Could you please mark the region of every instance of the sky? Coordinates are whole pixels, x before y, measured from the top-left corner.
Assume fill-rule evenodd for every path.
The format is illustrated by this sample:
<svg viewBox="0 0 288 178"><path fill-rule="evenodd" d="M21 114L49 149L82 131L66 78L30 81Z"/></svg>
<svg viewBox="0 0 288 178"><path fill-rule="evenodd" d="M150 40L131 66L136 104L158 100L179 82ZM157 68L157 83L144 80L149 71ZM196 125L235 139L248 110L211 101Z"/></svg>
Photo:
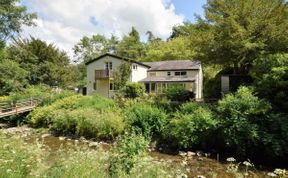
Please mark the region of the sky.
<svg viewBox="0 0 288 178"><path fill-rule="evenodd" d="M24 27L21 36L26 37L33 36L54 44L59 48L67 52L69 56L73 56L73 46L84 36L91 36L97 34L102 34L108 37L113 34L120 38L127 34L133 25L138 30L141 35L141 39L145 42L145 34L148 30L153 32L153 34L164 39L168 37L171 33L172 27L176 25L181 25L183 22L188 21L195 22L194 13L203 16L203 6L206 2L206 0L21 0L21 4L26 6L29 12L37 12L38 18L34 22L38 25L35 27Z"/></svg>

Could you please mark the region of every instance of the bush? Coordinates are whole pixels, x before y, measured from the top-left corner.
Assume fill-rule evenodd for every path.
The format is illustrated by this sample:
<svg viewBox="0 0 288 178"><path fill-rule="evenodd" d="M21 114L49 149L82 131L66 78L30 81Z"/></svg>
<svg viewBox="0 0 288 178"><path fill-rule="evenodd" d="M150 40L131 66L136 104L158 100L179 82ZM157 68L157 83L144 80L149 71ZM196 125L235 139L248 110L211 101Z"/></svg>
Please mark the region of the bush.
<svg viewBox="0 0 288 178"><path fill-rule="evenodd" d="M189 100L195 98L195 94L194 93L187 90L182 86L170 86L172 87L168 87L164 92L164 95L169 99L172 101L175 101L184 102Z"/></svg>
<svg viewBox="0 0 288 178"><path fill-rule="evenodd" d="M160 134L166 124L167 120L167 116L164 111L146 104L134 104L136 105L129 107L126 113L127 123L127 124L131 126L133 130L137 133L143 134L146 138Z"/></svg>
<svg viewBox="0 0 288 178"><path fill-rule="evenodd" d="M93 138L103 139L107 140L111 140L113 139L124 131L125 125L123 118L120 112L116 110L105 110L101 112L90 109L84 109L82 110L75 112L77 113L71 113L73 118L73 114L74 114L77 119L77 124L76 131L77 135L82 136Z"/></svg>
<svg viewBox="0 0 288 178"><path fill-rule="evenodd" d="M89 96L75 95L71 96L67 95L69 96L57 100L50 105L36 108L34 111L29 114L29 121L32 126L37 127L48 127L50 123L51 124L54 117L58 114L57 110L63 110L72 111L76 109L83 108L92 108L95 110L102 110L112 108L116 105L115 104L113 100L98 96L98 95L93 96Z"/></svg>
<svg viewBox="0 0 288 178"><path fill-rule="evenodd" d="M263 134L261 128L260 129L261 122L265 122L265 116L271 108L270 104L265 101L258 98L259 97L254 96L252 90L246 87L240 87L235 94L230 94L226 95L223 99L218 102L218 106L217 108L221 122L222 138L227 147L231 148L234 150L236 150L239 155L245 156L249 153L255 152Z"/></svg>
<svg viewBox="0 0 288 178"><path fill-rule="evenodd" d="M131 82L127 83L121 90L122 94L123 92L124 97L130 98L134 98L143 96L145 92L145 88L143 84Z"/></svg>
<svg viewBox="0 0 288 178"><path fill-rule="evenodd" d="M127 174L129 174L131 170L134 166L139 160L139 159L143 157L148 148L149 141L144 138L143 136L134 134L133 132L132 134L126 134L118 138L116 150L115 148L114 153L112 156L110 160L109 173L112 177L118 177L120 172L124 172Z"/></svg>
<svg viewBox="0 0 288 178"><path fill-rule="evenodd" d="M166 132L166 136L171 140L173 145L179 148L183 148L185 149L190 148L193 146L197 146L206 147L209 143L212 136L214 132L217 127L218 121L214 117L212 111L207 107L201 104L195 103L186 103L181 106L180 110L175 114L173 119L172 119L167 127Z"/></svg>

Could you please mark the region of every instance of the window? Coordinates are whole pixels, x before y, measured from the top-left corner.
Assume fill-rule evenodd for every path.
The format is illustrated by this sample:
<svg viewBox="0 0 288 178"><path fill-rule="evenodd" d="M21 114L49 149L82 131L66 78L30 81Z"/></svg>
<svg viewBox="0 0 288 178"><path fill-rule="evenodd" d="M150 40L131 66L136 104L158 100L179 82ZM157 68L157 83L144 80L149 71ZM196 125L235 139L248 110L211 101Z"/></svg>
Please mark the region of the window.
<svg viewBox="0 0 288 178"><path fill-rule="evenodd" d="M167 72L167 76L171 76L171 72Z"/></svg>
<svg viewBox="0 0 288 178"><path fill-rule="evenodd" d="M152 77L157 75L156 74L155 72L154 72L152 73L151 73L148 75Z"/></svg>
<svg viewBox="0 0 288 178"><path fill-rule="evenodd" d="M133 70L137 70L138 66L135 64L132 65Z"/></svg>
<svg viewBox="0 0 288 178"><path fill-rule="evenodd" d="M93 89L96 90L97 90L97 84L96 80L93 84Z"/></svg>
<svg viewBox="0 0 288 178"><path fill-rule="evenodd" d="M175 72L175 76L186 76L187 74L187 72L185 71L181 71L183 72Z"/></svg>
<svg viewBox="0 0 288 178"><path fill-rule="evenodd" d="M111 90L115 90L115 88L113 87L115 87L114 84L115 83L110 83L109 89Z"/></svg>
<svg viewBox="0 0 288 178"><path fill-rule="evenodd" d="M186 70L185 72L181 72L180 76L181 75L182 76L186 76L187 74Z"/></svg>
<svg viewBox="0 0 288 178"><path fill-rule="evenodd" d="M108 70L112 70L113 66L112 67L112 62L106 62L105 65L105 69Z"/></svg>

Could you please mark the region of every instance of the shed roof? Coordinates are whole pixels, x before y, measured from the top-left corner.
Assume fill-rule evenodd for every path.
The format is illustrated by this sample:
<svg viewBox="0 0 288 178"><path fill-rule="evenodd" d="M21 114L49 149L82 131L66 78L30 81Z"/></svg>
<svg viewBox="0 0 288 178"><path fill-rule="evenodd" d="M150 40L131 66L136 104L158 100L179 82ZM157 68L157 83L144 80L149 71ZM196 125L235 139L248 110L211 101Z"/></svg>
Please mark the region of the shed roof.
<svg viewBox="0 0 288 178"><path fill-rule="evenodd" d="M170 61L166 61L148 62L143 62L143 64L150 66L149 71L158 71L175 70L195 70L200 69L201 65L201 63L200 61L182 60L168 60Z"/></svg>

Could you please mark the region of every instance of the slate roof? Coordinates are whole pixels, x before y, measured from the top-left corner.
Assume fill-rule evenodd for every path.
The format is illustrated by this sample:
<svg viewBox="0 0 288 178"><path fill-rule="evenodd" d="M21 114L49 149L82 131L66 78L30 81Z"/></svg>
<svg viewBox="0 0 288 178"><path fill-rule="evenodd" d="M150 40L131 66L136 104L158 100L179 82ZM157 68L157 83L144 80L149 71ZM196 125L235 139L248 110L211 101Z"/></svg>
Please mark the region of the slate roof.
<svg viewBox="0 0 288 178"><path fill-rule="evenodd" d="M191 82L195 81L195 78L193 77L174 77L168 76L166 77L148 77L139 81L140 82L144 83L149 82Z"/></svg>
<svg viewBox="0 0 288 178"><path fill-rule="evenodd" d="M191 70L200 69L201 63L200 61L182 60L175 60L171 61L167 61L149 62L142 62L142 63L151 67L148 71L158 71L175 70Z"/></svg>
<svg viewBox="0 0 288 178"><path fill-rule="evenodd" d="M114 57L115 58L129 62L135 63L141 65L145 67L150 68L150 66L140 62L130 59L118 56L113 54L107 53L106 53L102 55L96 58L95 58L90 61L86 62L85 65L89 65L89 64L102 58L106 56Z"/></svg>

